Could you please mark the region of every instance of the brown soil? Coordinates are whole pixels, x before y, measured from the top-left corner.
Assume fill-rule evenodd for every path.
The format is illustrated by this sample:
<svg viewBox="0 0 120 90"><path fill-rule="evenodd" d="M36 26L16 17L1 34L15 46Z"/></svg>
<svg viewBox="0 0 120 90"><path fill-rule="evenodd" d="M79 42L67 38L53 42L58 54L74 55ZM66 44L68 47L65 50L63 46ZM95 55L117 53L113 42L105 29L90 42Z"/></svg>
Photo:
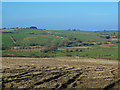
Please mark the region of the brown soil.
<svg viewBox="0 0 120 90"><path fill-rule="evenodd" d="M110 47L114 45L115 44L109 44L107 45L99 45L100 47L105 48L112 48ZM113 48L119 48L117 47L112 47Z"/></svg>
<svg viewBox="0 0 120 90"><path fill-rule="evenodd" d="M80 58L78 59L65 57L53 58L22 58L4 57L3 59L2 57L3 73L3 87L6 88L30 88L28 89L37 88L52 88L57 89L76 88L103 88L107 89L112 88L118 88L120 81L118 77L118 61L116 60L95 59Z"/></svg>
<svg viewBox="0 0 120 90"><path fill-rule="evenodd" d="M24 38L25 42L27 40L38 38L36 37L28 37Z"/></svg>
<svg viewBox="0 0 120 90"><path fill-rule="evenodd" d="M22 49L14 50L16 49L12 50L6 50L8 51L12 52L10 51L15 52L39 52L44 48L36 48L34 49Z"/></svg>
<svg viewBox="0 0 120 90"><path fill-rule="evenodd" d="M15 45L16 43L16 41L13 36L10 36L10 37L12 40Z"/></svg>
<svg viewBox="0 0 120 90"><path fill-rule="evenodd" d="M82 49L91 48L93 47L86 46L83 46L79 47L70 47L58 48L58 50L62 50L71 49Z"/></svg>

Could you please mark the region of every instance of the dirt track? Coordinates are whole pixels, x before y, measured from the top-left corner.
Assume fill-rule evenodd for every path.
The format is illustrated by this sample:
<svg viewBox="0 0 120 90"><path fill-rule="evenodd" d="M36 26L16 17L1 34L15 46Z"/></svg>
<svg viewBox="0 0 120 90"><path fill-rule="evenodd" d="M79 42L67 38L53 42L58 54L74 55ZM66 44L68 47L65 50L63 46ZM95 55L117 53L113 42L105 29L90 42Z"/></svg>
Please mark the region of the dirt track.
<svg viewBox="0 0 120 90"><path fill-rule="evenodd" d="M57 89L76 88L107 88L105 89L112 88L116 88L120 85L120 81L118 77L118 61L114 60L95 59L90 59L80 58L78 59L65 57L59 58L11 58L7 57L9 58L2 58L3 72L3 87L8 88L53 88Z"/></svg>

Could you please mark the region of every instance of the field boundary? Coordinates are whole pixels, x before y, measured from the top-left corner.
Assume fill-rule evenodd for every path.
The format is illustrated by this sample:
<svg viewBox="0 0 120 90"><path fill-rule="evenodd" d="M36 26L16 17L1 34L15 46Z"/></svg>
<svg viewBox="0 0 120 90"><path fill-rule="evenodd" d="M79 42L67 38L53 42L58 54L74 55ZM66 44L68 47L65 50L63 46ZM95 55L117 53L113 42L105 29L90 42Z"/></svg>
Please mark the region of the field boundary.
<svg viewBox="0 0 120 90"><path fill-rule="evenodd" d="M10 37L14 43L15 44L16 44L16 40L15 39L13 36L10 36Z"/></svg>

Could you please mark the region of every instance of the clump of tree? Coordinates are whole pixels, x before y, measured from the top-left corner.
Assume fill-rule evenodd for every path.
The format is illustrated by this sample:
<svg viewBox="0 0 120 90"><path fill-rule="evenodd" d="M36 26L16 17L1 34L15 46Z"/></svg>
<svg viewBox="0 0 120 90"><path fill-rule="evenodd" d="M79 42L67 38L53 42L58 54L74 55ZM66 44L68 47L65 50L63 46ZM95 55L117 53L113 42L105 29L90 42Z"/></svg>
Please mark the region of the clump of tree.
<svg viewBox="0 0 120 90"><path fill-rule="evenodd" d="M110 36L106 36L106 39L110 39Z"/></svg>
<svg viewBox="0 0 120 90"><path fill-rule="evenodd" d="M3 44L2 45L2 50L6 50L10 49L10 47Z"/></svg>
<svg viewBox="0 0 120 90"><path fill-rule="evenodd" d="M98 45L102 45L102 43L100 42L98 43L96 44Z"/></svg>
<svg viewBox="0 0 120 90"><path fill-rule="evenodd" d="M56 51L57 51L58 48L57 45L53 45L49 46L46 46L46 48L40 52L47 53L52 52L52 53Z"/></svg>
<svg viewBox="0 0 120 90"><path fill-rule="evenodd" d="M68 29L68 31L80 31L80 29Z"/></svg>
<svg viewBox="0 0 120 90"><path fill-rule="evenodd" d="M39 44L33 43L28 46L37 46Z"/></svg>
<svg viewBox="0 0 120 90"><path fill-rule="evenodd" d="M31 26L30 29L37 29L37 27L33 26Z"/></svg>

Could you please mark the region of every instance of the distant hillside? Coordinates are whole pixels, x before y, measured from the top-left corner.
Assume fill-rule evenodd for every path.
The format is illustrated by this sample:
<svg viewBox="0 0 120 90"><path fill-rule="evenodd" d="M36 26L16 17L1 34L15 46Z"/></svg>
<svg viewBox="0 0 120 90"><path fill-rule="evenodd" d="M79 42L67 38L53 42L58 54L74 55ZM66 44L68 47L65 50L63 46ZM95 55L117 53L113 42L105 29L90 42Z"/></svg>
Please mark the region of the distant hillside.
<svg viewBox="0 0 120 90"><path fill-rule="evenodd" d="M98 54L106 52L106 54L104 55L97 55L97 58L103 57L114 58L116 57L117 59L117 56L113 56L110 54L108 54L110 49L108 49L104 48L104 51L103 48L104 47L111 47L109 48L113 47L113 51L115 51L116 53L118 41L118 32L116 31L73 31L55 30L48 30L30 29L6 29L2 31L2 44L3 56L7 56L5 55L12 56L24 56L22 55L29 56L61 56L67 55L65 56L77 56L75 55L81 56L94 57L94 56L97 52ZM99 49L101 49L100 51L96 51ZM20 54L16 54L15 51L18 53ZM91 56L91 53L95 53L93 54ZM81 52L85 51L82 53ZM22 53L25 52L27 53ZM104 52L102 52L103 50ZM11 55L10 53L11 51ZM81 54L79 54L80 52ZM31 53L32 52L34 53ZM41 52L43 53L40 53Z"/></svg>

